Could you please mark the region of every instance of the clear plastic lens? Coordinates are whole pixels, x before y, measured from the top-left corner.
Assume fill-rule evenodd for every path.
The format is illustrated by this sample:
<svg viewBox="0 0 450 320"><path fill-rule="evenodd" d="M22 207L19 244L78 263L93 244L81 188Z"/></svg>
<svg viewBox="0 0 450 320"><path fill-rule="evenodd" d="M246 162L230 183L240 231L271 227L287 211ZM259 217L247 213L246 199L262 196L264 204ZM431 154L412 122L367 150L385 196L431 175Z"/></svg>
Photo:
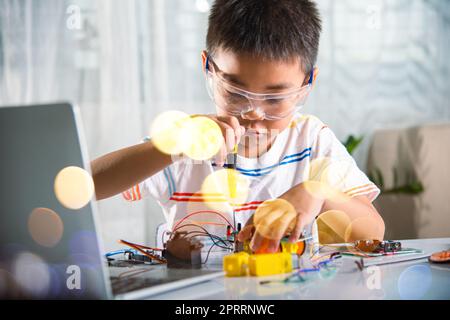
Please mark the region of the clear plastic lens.
<svg viewBox="0 0 450 320"><path fill-rule="evenodd" d="M215 76L211 72L207 72L207 88L210 96L217 106L225 111L229 114L235 116L240 116L245 113L255 110L264 115L264 119L271 120L276 120L281 119L293 113L298 107L303 105L310 89L310 85L307 85L294 92L285 94L256 94L231 86L223 80Z"/></svg>

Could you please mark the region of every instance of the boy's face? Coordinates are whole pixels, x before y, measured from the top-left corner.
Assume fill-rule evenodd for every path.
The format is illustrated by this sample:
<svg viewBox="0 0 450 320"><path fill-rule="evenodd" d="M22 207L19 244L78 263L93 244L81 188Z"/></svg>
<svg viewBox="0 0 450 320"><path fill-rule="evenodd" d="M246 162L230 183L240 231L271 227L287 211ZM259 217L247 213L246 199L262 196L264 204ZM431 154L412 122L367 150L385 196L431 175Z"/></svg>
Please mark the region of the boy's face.
<svg viewBox="0 0 450 320"><path fill-rule="evenodd" d="M292 61L272 61L254 57L246 54L236 54L232 52L219 49L216 53L213 58L214 63L218 70L215 70L221 78L233 86L253 93L264 94L274 94L291 92L306 84L309 79L309 75L305 75L301 68L300 59L292 59ZM288 126L292 117L292 114L278 120L267 120L260 117L256 114L253 117L251 110L248 115L238 117L239 123L248 130L259 132L280 132ZM229 115L222 108L217 108L217 113L220 117ZM296 101L292 101L294 106Z"/></svg>

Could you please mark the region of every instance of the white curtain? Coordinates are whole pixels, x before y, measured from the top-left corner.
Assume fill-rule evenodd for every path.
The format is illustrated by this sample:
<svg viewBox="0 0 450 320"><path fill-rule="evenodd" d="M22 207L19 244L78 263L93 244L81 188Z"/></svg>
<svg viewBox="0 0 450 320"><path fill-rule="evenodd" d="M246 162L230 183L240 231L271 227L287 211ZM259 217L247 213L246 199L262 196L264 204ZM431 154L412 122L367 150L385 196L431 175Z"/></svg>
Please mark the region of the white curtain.
<svg viewBox="0 0 450 320"><path fill-rule="evenodd" d="M39 100L52 99L59 88L55 76L58 71L55 63L58 59L59 49L62 43L58 26L63 22L64 3L60 1L49 1L1 1L0 6L0 28L1 50L0 69L1 73L0 90L0 100L2 104L30 103ZM51 11L47 12L50 7Z"/></svg>
<svg viewBox="0 0 450 320"><path fill-rule="evenodd" d="M205 44L209 0L1 0L0 5L0 105L44 102L69 99L81 107L89 151L91 158L137 142L147 134L151 121L158 112L170 109L179 109L191 113L212 113L214 109L207 95L201 69L200 53ZM355 156L363 169L371 133L378 128L404 126L427 122L450 121L449 58L450 0L317 0L324 23L318 65L321 75L304 111L317 115L333 129L342 141L348 134L365 135L364 143ZM116 240L120 238L153 244L155 226L164 220L159 207L150 199L129 205L119 197L99 202L104 242L107 250L117 248ZM77 24L78 13L82 24Z"/></svg>
<svg viewBox="0 0 450 320"><path fill-rule="evenodd" d="M137 143L148 133L152 119L161 111L175 109L198 113L213 112L202 78L200 53L204 46L208 4L206 0L200 1L75 0L1 0L0 5L0 106L67 100L74 102L81 108L90 156L93 158L122 147ZM140 243L155 244L155 227L164 220L161 210L152 199L134 203L126 203L119 195L111 199L99 202L103 238L106 251L118 248L117 239L121 238Z"/></svg>

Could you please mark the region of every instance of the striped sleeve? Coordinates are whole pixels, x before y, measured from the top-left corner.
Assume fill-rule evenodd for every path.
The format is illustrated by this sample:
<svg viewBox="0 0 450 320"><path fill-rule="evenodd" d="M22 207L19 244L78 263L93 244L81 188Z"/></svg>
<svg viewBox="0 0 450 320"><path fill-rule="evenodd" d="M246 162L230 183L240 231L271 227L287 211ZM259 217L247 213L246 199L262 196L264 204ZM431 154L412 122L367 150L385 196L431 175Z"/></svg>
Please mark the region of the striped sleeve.
<svg viewBox="0 0 450 320"><path fill-rule="evenodd" d="M326 183L332 187L341 191L351 197L365 195L372 201L379 195L380 191L378 187L372 182L368 178L365 173L360 170L352 156L347 151L345 147L337 138L328 126L321 125L320 129L312 151L312 159L311 164L313 180L319 180Z"/></svg>
<svg viewBox="0 0 450 320"><path fill-rule="evenodd" d="M172 170L168 167L129 189L121 193L124 199L130 202L138 201L147 197L150 196L162 204L164 204L169 201L170 198L173 194L174 186Z"/></svg>
<svg viewBox="0 0 450 320"><path fill-rule="evenodd" d="M123 192L122 193L123 198L128 201L135 201L140 200L142 199L142 195L141 190L142 186L140 186L139 184Z"/></svg>

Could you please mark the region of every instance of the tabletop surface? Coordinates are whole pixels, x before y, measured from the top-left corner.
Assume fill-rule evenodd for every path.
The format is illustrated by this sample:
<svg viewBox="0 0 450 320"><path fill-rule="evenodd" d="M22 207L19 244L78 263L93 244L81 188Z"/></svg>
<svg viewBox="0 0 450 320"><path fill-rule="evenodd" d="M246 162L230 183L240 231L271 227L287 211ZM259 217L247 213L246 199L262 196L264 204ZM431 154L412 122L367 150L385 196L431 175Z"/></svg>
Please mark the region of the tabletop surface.
<svg viewBox="0 0 450 320"><path fill-rule="evenodd" d="M431 264L425 259L416 260L365 268L361 271L355 263L355 259L343 257L336 267L332 272L310 274L300 282L292 283L281 283L280 280L284 279L286 275L263 277L221 277L201 283L150 297L152 299L229 299L233 300L246 299L274 300L301 299L450 299L450 264ZM450 238L440 238L438 239L404 240L401 246L421 249L428 253L450 249ZM260 283L267 280L276 280L269 283Z"/></svg>

